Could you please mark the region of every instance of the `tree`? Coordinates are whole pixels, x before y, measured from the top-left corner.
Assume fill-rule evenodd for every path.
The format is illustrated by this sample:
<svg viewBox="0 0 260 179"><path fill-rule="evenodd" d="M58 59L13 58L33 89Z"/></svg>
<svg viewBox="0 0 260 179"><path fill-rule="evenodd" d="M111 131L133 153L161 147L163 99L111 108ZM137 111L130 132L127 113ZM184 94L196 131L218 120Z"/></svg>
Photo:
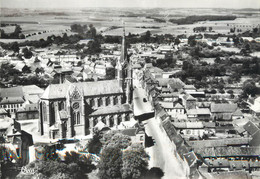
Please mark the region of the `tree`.
<svg viewBox="0 0 260 179"><path fill-rule="evenodd" d="M86 157L86 156L73 151L69 152L66 152L65 157L65 163L68 164L77 164L77 167L79 167L81 172L85 173L89 173L90 172L95 168L91 161L90 157Z"/></svg>
<svg viewBox="0 0 260 179"><path fill-rule="evenodd" d="M30 59L33 55L33 54L26 46L25 49L24 47L22 51L24 55L24 56L26 59Z"/></svg>
<svg viewBox="0 0 260 179"><path fill-rule="evenodd" d="M109 146L104 148L100 156L100 160L97 166L98 170L98 175L100 179L118 179L122 178L120 170L121 170L122 166L122 153L121 149L117 146Z"/></svg>
<svg viewBox="0 0 260 179"><path fill-rule="evenodd" d="M146 178L153 179L159 179L163 177L164 176L164 172L159 168L157 167L152 167L148 172L147 171Z"/></svg>
<svg viewBox="0 0 260 179"><path fill-rule="evenodd" d="M179 38L175 38L174 45L177 45L178 46L181 42Z"/></svg>
<svg viewBox="0 0 260 179"><path fill-rule="evenodd" d="M143 146L139 145L141 144L137 144L131 146L123 152L123 156L122 161L123 159L123 165L121 170L122 176L123 179L137 179L142 177L145 176L146 173L148 169L148 156L144 150Z"/></svg>
<svg viewBox="0 0 260 179"><path fill-rule="evenodd" d="M27 174L29 173L25 173L21 172L20 173L16 178L20 179L27 178L42 178L40 179L54 178L52 179L60 178L60 179L65 177L66 178L76 179L81 178L87 178L85 174L84 176L84 173L76 163L67 164L63 162L59 161L47 160L49 161L41 161L37 160L33 162L32 162L25 166L27 169L34 172Z"/></svg>
<svg viewBox="0 0 260 179"><path fill-rule="evenodd" d="M94 134L93 138L90 140L87 146L88 152L91 153L99 155L97 154L99 154L102 147L102 144L100 140L102 136L101 136L99 132L95 134Z"/></svg>
<svg viewBox="0 0 260 179"><path fill-rule="evenodd" d="M125 149L129 146L131 145L131 138L128 136L124 135L120 133L118 133L114 134L111 138L111 139L106 142L104 147L109 146L116 146L120 148L121 149Z"/></svg>
<svg viewBox="0 0 260 179"><path fill-rule="evenodd" d="M250 80L248 80L243 83L243 87L242 87L244 95L248 96L249 95L255 96L255 95L257 92L257 88L254 81Z"/></svg>
<svg viewBox="0 0 260 179"><path fill-rule="evenodd" d="M20 48L19 47L18 43L17 42L13 42L15 43L12 43L10 49L14 51L15 53L19 53Z"/></svg>

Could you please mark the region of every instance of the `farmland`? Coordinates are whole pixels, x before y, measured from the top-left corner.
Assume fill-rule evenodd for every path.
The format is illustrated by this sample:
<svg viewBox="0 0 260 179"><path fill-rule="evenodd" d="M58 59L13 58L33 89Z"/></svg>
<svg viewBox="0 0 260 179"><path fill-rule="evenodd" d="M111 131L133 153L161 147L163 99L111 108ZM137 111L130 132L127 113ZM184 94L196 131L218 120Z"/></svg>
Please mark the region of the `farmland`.
<svg viewBox="0 0 260 179"><path fill-rule="evenodd" d="M167 9L162 11L161 9L148 9L144 10L140 9L133 11L130 9L86 9L70 10L66 9L62 10L30 10L26 9L17 11L13 9L1 9L2 13L0 21L3 23L18 24L22 27L22 32L26 37L27 40L37 40L43 38L45 38L50 35L61 35L65 33L70 34L70 25L75 24L92 24L96 27L97 31L102 33L105 35L119 35L122 30L121 28L111 29L112 26L122 27L123 21L124 21L126 29L126 33L138 34L142 34L149 30L153 34L185 34L189 35L192 34L195 27L212 27L212 32L206 32L209 33L229 33L230 28L238 28L244 31L248 30L260 25L259 20L259 11L236 10L222 9ZM202 16L207 16L207 14L225 16L236 16L237 18L233 20L209 21L198 21L191 24L187 24L179 25L169 22L170 18L175 20L182 19L195 14ZM7 33L11 33L15 26L8 26L6 27L0 27Z"/></svg>

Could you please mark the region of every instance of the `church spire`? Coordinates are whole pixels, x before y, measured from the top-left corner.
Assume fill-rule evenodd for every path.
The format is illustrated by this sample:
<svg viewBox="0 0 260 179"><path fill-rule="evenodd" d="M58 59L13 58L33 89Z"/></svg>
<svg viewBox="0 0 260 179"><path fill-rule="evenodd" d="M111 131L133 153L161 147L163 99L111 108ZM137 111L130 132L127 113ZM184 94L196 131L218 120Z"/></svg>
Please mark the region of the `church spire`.
<svg viewBox="0 0 260 179"><path fill-rule="evenodd" d="M123 32L122 39L121 54L120 61L123 65L127 60L127 51L125 37L125 22L123 25Z"/></svg>

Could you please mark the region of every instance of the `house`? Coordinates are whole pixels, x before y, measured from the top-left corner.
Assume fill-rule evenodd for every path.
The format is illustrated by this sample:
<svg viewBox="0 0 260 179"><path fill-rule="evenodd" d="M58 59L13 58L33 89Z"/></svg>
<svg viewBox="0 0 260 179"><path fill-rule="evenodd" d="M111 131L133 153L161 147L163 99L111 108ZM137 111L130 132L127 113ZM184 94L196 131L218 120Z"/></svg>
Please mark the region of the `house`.
<svg viewBox="0 0 260 179"><path fill-rule="evenodd" d="M231 121L232 119L236 119L243 118L243 115L237 105L238 104L223 103L219 104L215 103L212 103L210 108L212 116L212 117L214 120L225 121Z"/></svg>
<svg viewBox="0 0 260 179"><path fill-rule="evenodd" d="M186 93L191 92L196 92L196 87L195 89L194 85L184 85L183 89Z"/></svg>
<svg viewBox="0 0 260 179"><path fill-rule="evenodd" d="M39 113L38 104L36 103L32 104L25 104L24 107L19 108L16 113L16 119L19 120L24 120L35 119L39 119Z"/></svg>
<svg viewBox="0 0 260 179"><path fill-rule="evenodd" d="M21 72L26 73L30 72L30 67L28 67L24 62L20 62L16 64L14 68L15 69L20 71Z"/></svg>
<svg viewBox="0 0 260 179"><path fill-rule="evenodd" d="M145 140L146 137L144 128L139 127L137 128L131 128L120 130L119 132L123 134L131 137L132 144L133 143L138 143L145 147L145 142L146 138Z"/></svg>
<svg viewBox="0 0 260 179"><path fill-rule="evenodd" d="M165 101L172 102L178 101L179 97L180 94L177 92L174 92L170 93L162 93L158 95L158 99L161 101L164 101L167 102Z"/></svg>
<svg viewBox="0 0 260 179"><path fill-rule="evenodd" d="M147 69L149 69L153 67L153 64L151 63L146 63L144 66L145 71Z"/></svg>
<svg viewBox="0 0 260 179"><path fill-rule="evenodd" d="M4 88L0 89L0 98L2 98L2 100L0 102L0 108L2 108L6 110L8 112L12 114L13 112L13 114L20 108L21 108L24 103L32 104L33 103L37 104L40 98L38 97L41 96L44 90L35 85L28 85L26 86L20 86L8 88Z"/></svg>
<svg viewBox="0 0 260 179"><path fill-rule="evenodd" d="M196 107L196 99L190 95L188 94L186 94L182 96L182 101L184 106L186 110L193 109L197 108Z"/></svg>
<svg viewBox="0 0 260 179"><path fill-rule="evenodd" d="M187 111L187 115L188 119L197 119L205 121L209 121L211 118L211 113L209 109L207 108L198 108L194 109L188 109Z"/></svg>
<svg viewBox="0 0 260 179"><path fill-rule="evenodd" d="M258 126L254 123L252 121L248 121L243 127L248 133L251 137L252 135L252 139L249 144L251 146L260 146L260 130Z"/></svg>
<svg viewBox="0 0 260 179"><path fill-rule="evenodd" d="M197 121L199 122L173 122L173 124L178 131L186 138L191 138L189 137L197 138L202 137L204 135L211 135L216 133L214 126L213 128L211 128L205 127L203 122Z"/></svg>
<svg viewBox="0 0 260 179"><path fill-rule="evenodd" d="M219 147L232 146L236 147L243 146L248 146L250 141L253 139L250 137L246 137L244 138L231 138L217 139L199 140L188 141L188 143L193 149L196 148L200 148L215 147Z"/></svg>
<svg viewBox="0 0 260 179"><path fill-rule="evenodd" d="M0 118L0 124L1 122L0 130L1 134L4 138L4 143L2 144L12 152L13 159L15 159L17 163L20 163L21 165L25 165L29 163L29 147L33 145L33 142L32 135L22 130L21 129L20 123L10 118Z"/></svg>
<svg viewBox="0 0 260 179"><path fill-rule="evenodd" d="M0 118L3 118L8 117L9 113L3 108L0 108Z"/></svg>
<svg viewBox="0 0 260 179"><path fill-rule="evenodd" d="M249 105L250 111L253 116L260 117L260 97L259 97L255 99L251 102L249 102Z"/></svg>
<svg viewBox="0 0 260 179"><path fill-rule="evenodd" d="M185 85L179 78L172 78L168 81L168 85L167 83L169 89L170 89L171 92L179 92L183 91L183 89Z"/></svg>

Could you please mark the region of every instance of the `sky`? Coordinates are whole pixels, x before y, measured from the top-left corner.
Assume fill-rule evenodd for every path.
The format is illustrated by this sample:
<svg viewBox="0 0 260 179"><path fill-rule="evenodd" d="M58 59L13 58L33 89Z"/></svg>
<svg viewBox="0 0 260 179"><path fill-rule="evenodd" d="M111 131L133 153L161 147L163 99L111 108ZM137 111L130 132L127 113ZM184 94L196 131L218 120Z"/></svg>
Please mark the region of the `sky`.
<svg viewBox="0 0 260 179"><path fill-rule="evenodd" d="M161 7L174 8L260 8L260 0L0 0L0 7L15 8L74 8L97 7L130 7L151 8Z"/></svg>

